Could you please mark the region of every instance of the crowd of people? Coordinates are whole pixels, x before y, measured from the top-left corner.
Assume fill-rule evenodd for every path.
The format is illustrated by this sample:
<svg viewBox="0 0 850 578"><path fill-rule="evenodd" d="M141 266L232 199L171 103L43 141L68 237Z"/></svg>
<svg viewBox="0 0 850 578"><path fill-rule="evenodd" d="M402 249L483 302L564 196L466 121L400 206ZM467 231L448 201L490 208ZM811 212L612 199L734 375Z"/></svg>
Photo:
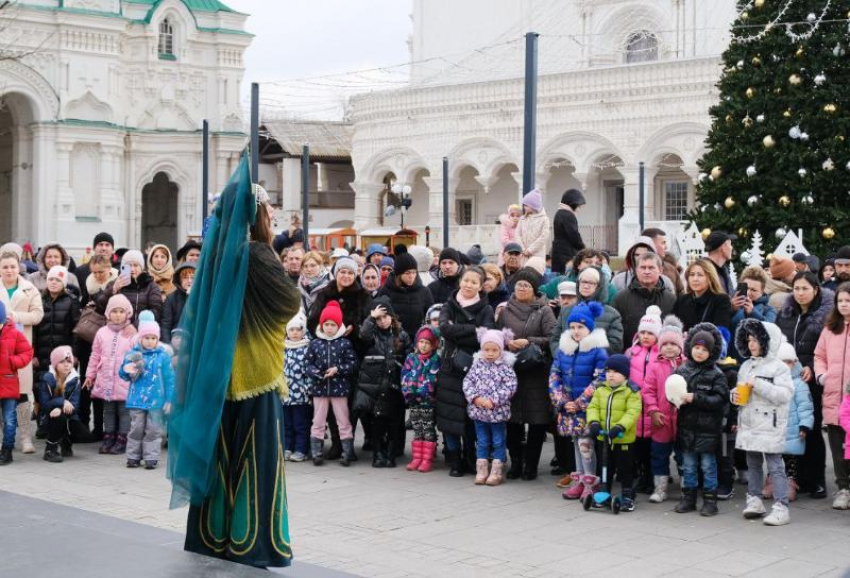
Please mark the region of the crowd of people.
<svg viewBox="0 0 850 578"><path fill-rule="evenodd" d="M744 516L780 526L790 521L789 504L799 498L827 498L826 462L828 445L836 478L833 508L850 510L849 444L850 420L850 246L821 261L815 256L773 257L768 267L745 267L734 285L729 272L735 236L716 230L705 241L706 256L679 268L662 229L645 229L624 255L622 270L614 273L608 252L584 246L576 218L585 202L581 191L569 190L550 225L539 191L531 191L501 217L501 252L488 261L478 245L468 249L369 245L365 250L334 249L329 254L305 247L299 230L280 235L273 245L300 298L301 311L289 320L279 346L287 388L283 399L285 461L348 466L359 460L353 439L359 424L373 468L395 468L412 436L407 471L431 472L441 451L450 477L473 474L476 485L498 486L505 480L536 480L547 435L553 440L555 457L549 465L564 498L599 508L611 505L592 496L621 483L617 508L633 511L639 494L648 494L650 504L666 501L676 469L682 493L675 512L695 512L702 491L701 515L711 516L734 494L736 481L747 486ZM181 320L203 247L191 240L174 254L164 245L118 252L108 232L95 237L91 259L76 265L61 244L47 244L37 252L11 242L0 248L0 370L0 394L4 426L0 466L12 463L16 439L24 454L35 453L31 435L46 439L45 460L55 463L73 455L72 442L99 442L101 454L125 454L127 467L157 467L174 389L174 363L181 346Z"/></svg>

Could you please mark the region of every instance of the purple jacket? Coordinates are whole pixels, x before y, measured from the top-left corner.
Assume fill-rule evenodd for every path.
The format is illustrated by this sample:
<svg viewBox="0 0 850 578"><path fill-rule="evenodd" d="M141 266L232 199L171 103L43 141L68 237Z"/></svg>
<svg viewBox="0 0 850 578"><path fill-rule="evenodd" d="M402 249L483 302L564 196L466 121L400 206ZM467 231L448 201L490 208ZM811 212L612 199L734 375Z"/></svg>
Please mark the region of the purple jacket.
<svg viewBox="0 0 850 578"><path fill-rule="evenodd" d="M477 352L472 366L463 381L463 392L468 404L467 411L470 418L475 421L490 423L504 423L510 419L510 402L517 389L517 377L512 367L514 358L512 354L504 353L502 358L494 362L485 361ZM494 404L494 409L484 409L474 405L473 400L477 397L482 397L491 400Z"/></svg>

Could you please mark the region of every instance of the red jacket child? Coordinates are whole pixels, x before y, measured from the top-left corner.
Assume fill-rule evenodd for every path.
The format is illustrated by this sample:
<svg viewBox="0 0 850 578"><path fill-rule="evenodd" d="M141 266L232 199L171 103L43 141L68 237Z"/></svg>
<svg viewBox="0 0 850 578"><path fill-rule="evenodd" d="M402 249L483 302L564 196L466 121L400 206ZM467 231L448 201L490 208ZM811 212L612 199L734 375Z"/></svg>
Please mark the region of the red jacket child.
<svg viewBox="0 0 850 578"><path fill-rule="evenodd" d="M33 358L33 348L24 335L11 323L5 323L5 308L2 308L2 319L0 319L0 362L0 399L18 399L20 395L18 374L18 370L25 368Z"/></svg>

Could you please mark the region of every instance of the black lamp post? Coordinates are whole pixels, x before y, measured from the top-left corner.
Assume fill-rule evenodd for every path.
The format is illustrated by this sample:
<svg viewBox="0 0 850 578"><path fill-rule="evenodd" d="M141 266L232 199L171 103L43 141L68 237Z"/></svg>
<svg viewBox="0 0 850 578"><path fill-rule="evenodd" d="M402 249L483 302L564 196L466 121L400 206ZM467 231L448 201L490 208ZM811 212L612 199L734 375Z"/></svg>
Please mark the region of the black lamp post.
<svg viewBox="0 0 850 578"><path fill-rule="evenodd" d="M425 229L426 241L426 247L430 247L430 235L431 229L429 225L426 225Z"/></svg>

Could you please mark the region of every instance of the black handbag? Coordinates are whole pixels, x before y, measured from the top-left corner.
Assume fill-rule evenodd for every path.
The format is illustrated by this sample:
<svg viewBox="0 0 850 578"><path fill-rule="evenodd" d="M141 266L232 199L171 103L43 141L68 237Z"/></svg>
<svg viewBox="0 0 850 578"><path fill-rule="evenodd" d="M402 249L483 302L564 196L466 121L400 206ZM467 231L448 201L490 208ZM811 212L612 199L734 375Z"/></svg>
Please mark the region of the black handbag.
<svg viewBox="0 0 850 578"><path fill-rule="evenodd" d="M465 375L471 369L474 359L472 355L457 347L454 352L452 357L451 364L454 374Z"/></svg>
<svg viewBox="0 0 850 578"><path fill-rule="evenodd" d="M531 343L516 354L516 359L514 365L514 369L516 373L523 373L535 370L547 364L546 356L542 349L536 344Z"/></svg>

